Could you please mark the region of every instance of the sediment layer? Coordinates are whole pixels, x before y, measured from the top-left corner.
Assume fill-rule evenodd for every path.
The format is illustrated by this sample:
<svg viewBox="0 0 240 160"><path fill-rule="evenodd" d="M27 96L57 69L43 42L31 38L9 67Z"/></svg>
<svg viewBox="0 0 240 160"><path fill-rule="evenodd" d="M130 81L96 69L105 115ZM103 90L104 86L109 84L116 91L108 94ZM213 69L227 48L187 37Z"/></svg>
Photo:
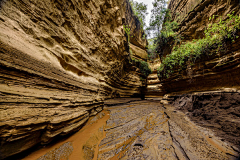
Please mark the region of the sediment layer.
<svg viewBox="0 0 240 160"><path fill-rule="evenodd" d="M213 50L206 53L201 60L196 60L193 65L184 66L187 68L182 71L178 71L179 68L173 68L175 69L174 73L169 76L169 78L164 78L159 81L160 90L164 93L173 93L175 92L179 94L189 93L197 91L207 91L222 90L230 88L234 90L240 90L240 80L238 75L240 74L240 63L239 58L240 52L239 48L240 40L238 37L234 42L230 41L223 42L221 51ZM202 0L204 1L194 0L175 1L171 0L169 4L169 8L171 12L173 21L177 21L179 24L179 29L175 31L184 38L182 42L192 41L194 39L199 39L204 37L204 31L208 25L214 23L218 23L218 17L222 16L222 20L226 20L228 14L232 14L234 12L235 15L239 15L239 2L235 0L234 1L216 0L211 1L209 0ZM173 44L171 45L167 45L162 49L164 53L162 54L165 56L171 53L171 51ZM239 31L237 31L236 35L240 35ZM214 14L216 18L211 18Z"/></svg>
<svg viewBox="0 0 240 160"><path fill-rule="evenodd" d="M131 43L139 50L143 52L147 43L146 39L142 39L143 32L140 27L138 19L133 15L130 5L128 1L114 0L90 0L77 1L73 0L61 1L54 1L46 0L42 1L28 0L24 1L16 0L0 2L0 98L0 159L19 153L38 144L45 144L50 142L56 137L68 134L79 130L90 117L97 114L102 108L104 99L116 97L129 97L137 94L141 94L142 83L140 79L140 73L129 62L129 49L126 35L123 28L123 24L128 24L132 29L131 31L135 38L131 38Z"/></svg>

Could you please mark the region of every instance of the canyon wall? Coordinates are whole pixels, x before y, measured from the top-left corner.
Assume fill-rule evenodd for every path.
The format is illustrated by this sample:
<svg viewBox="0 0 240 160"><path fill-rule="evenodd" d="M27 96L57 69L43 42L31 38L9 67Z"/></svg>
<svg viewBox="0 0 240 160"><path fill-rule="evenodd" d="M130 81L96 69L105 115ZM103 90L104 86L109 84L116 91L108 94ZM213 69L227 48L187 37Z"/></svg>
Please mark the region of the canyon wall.
<svg viewBox="0 0 240 160"><path fill-rule="evenodd" d="M135 56L145 59L147 40L142 38L144 34L140 27L138 19L133 14L129 2L120 0L69 0L65 1L53 0L46 0L42 1L32 0L2 0L0 4L0 81L0 140L1 144L0 149L0 159L19 153L38 144L45 144L51 142L55 137L66 135L75 131L82 127L90 116L95 115L102 110L104 99L116 97L129 97L137 94L141 94L142 87L141 74L137 69L129 63L130 55L127 37L122 26L128 24L131 28L131 36L130 43L135 46Z"/></svg>
<svg viewBox="0 0 240 160"><path fill-rule="evenodd" d="M240 152L239 139L240 125L239 121L240 115L240 104L239 100L240 88L240 39L238 38L234 41L228 41L224 42L225 50L220 52L212 51L206 54L205 57L194 64L186 66L187 69L180 71L175 70L175 71L170 77L161 79L158 83L160 87L159 90L165 95L161 102L164 104L170 104L175 108L167 113L174 124L178 124L171 129L174 134L178 134L179 132L177 128L184 130L184 126L181 125L182 121L174 120L174 114L180 110L193 122L202 127L212 130L216 136L220 137L222 142L229 144L236 154L232 159L237 159ZM240 6L238 0L227 1L225 0L183 0L171 0L169 4L169 8L172 14L173 20L179 22L179 29L176 31L183 36L185 42L191 41L194 39L199 39L204 37L204 30L209 24L216 23L216 19L210 19L213 15L222 16L225 21L228 14L235 12L234 14L239 15L240 13ZM172 47L169 45L164 48L170 55ZM240 35L239 29L236 34ZM217 143L213 144L218 147Z"/></svg>
<svg viewBox="0 0 240 160"><path fill-rule="evenodd" d="M210 24L217 22L217 19L212 19L210 20L208 19L214 15L218 17L222 16L223 21L227 18L227 14L231 14L234 10L236 15L240 15L240 11L239 8L240 8L238 0L171 0L169 4L168 8L170 11L172 16L172 20L178 22L180 27L178 31L183 36L185 41L194 39L198 39L204 37L204 31L206 27Z"/></svg>
<svg viewBox="0 0 240 160"><path fill-rule="evenodd" d="M240 48L239 50L240 39L238 38L233 42L230 41L226 42L225 51L220 53L216 53L213 50L213 54L209 53L200 61L198 61L192 66L187 67L187 69L179 72L177 71L171 76L168 78L161 79L161 81L154 83L160 85L159 91L166 93L176 94L189 93L197 91L222 90L233 90L235 91L240 89L240 77L238 76L240 72L239 62ZM197 0L186 0L182 1L178 0L171 0L168 7L171 12L172 20L178 22L179 28L175 31L179 34L184 38L182 42L186 42L195 39L199 39L204 37L204 31L206 27L210 24L218 22L217 18L213 19L209 18L214 16L212 15L222 16L222 20L226 20L228 14L234 13L236 15L240 15L240 6L238 0L229 1L221 0L205 0L201 1ZM162 50L164 51L164 55L171 54L172 45L166 45ZM237 35L240 35L240 32L238 31ZM170 41L169 44L173 44Z"/></svg>

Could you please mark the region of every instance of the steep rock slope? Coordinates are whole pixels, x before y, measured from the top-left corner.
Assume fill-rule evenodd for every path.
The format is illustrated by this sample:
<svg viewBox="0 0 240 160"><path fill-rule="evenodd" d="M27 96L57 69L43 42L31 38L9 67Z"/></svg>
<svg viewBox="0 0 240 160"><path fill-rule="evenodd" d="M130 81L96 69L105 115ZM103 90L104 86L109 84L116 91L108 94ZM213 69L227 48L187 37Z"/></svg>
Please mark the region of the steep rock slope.
<svg viewBox="0 0 240 160"><path fill-rule="evenodd" d="M0 82L0 143L1 141L0 151L1 159L23 151L39 143L48 143L56 137L68 134L79 129L87 121L89 117L97 114L102 108L104 99L119 96L128 97L134 94L140 94L142 83L140 80L140 73L136 72L136 68L131 66L128 59L129 55L129 49L126 36L123 29L123 24L130 24L135 38L130 41L140 50L144 51L147 41L141 38L144 33L140 29L139 23L135 16L133 16L128 1L116 0L83 0L79 1L71 0L64 1L52 0L37 1L35 0L15 0L9 1L5 0L0 2Z"/></svg>
<svg viewBox="0 0 240 160"><path fill-rule="evenodd" d="M170 10L172 14L172 19L180 23L180 27L179 30L186 41L187 40L198 39L203 37L204 35L203 33L207 25L212 23L217 22L217 19L213 20L208 18L214 15L218 16L222 16L223 19L227 18L227 14L231 14L234 10L238 15L240 13L239 8L239 1L237 0L181 0L174 0L176 1L171 0L168 7Z"/></svg>

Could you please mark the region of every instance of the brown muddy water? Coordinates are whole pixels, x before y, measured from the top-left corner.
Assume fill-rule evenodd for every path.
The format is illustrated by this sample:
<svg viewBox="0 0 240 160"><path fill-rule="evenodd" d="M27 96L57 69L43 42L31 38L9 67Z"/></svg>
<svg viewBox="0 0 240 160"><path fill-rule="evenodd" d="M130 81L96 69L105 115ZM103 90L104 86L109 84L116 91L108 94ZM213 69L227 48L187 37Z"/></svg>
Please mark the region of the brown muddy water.
<svg viewBox="0 0 240 160"><path fill-rule="evenodd" d="M49 147L46 147L32 153L28 156L22 159L25 160L54 160L56 159L61 160L65 160L69 159L73 160L86 159L91 159L96 160L97 158L98 150L98 146L100 142L105 136L104 127L105 129L106 122L109 118L109 112L105 110L104 110L95 117L92 117L82 129L70 137Z"/></svg>

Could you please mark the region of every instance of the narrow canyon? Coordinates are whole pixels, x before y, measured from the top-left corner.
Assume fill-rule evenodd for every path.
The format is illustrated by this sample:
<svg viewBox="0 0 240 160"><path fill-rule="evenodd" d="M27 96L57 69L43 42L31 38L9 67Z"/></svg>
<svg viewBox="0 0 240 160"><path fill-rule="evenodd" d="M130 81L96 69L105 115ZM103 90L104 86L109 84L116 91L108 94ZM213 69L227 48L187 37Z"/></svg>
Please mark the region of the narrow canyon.
<svg viewBox="0 0 240 160"><path fill-rule="evenodd" d="M140 20L134 13L132 1L122 0L0 0L0 160L116 160L120 159L137 160L194 160L211 159L218 160L240 160L240 24L240 0L168 0L168 10L171 14L171 21L177 23L178 27L173 29L176 34L181 36L179 41L173 36L164 41L157 41L158 45L156 49L159 55L149 60L149 42ZM177 52L177 48L190 43L197 45L207 36L207 28L216 24L222 24L229 19L234 28L219 42L213 34L213 28L208 36L215 40L212 44L208 43L203 55L197 55L198 59L192 55L180 62L184 64L182 68L176 66L172 59L168 61L173 65L169 67L166 59ZM166 15L164 21L168 21ZM227 23L225 28L230 27ZM194 63L189 60L194 59Z"/></svg>

